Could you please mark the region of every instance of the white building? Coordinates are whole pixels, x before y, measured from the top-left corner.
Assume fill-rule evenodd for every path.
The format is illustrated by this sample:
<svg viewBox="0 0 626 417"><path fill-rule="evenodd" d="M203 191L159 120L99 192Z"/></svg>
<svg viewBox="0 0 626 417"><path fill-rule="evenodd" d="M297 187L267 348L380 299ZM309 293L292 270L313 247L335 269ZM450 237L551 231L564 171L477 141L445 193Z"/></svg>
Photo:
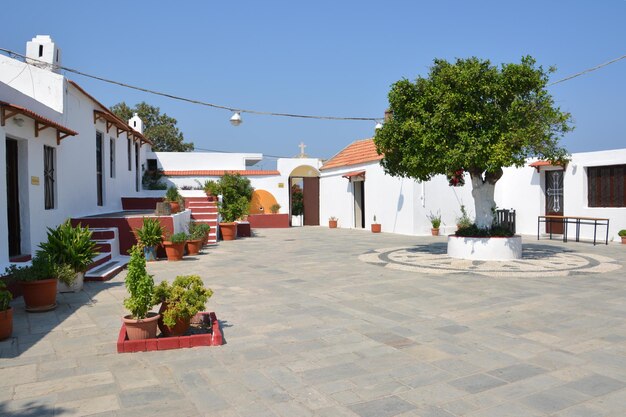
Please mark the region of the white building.
<svg viewBox="0 0 626 417"><path fill-rule="evenodd" d="M440 175L429 181L423 182L386 175L379 162L382 156L378 155L372 138L352 143L322 165L320 187L321 217L324 221L331 216L338 218L339 227L352 228L369 228L374 216L382 226L382 231L411 235L428 235L431 227L428 215L440 213L442 217L442 233L453 233L456 229L456 221L460 214L460 206L464 205L471 215L474 205L468 173L465 177L466 185L459 187L449 187L446 176ZM626 228L626 149L610 151L579 153L573 154L570 163L564 167L551 165L541 161L529 161L529 165L521 168L506 168L502 177L496 186L495 200L498 208L512 209L516 211L517 234L537 235L539 215L552 214L610 219L609 240L618 240L617 231ZM593 226L583 225L580 230L580 238L593 239ZM606 228L598 226L598 240L604 240ZM573 236L575 226L570 225L569 234ZM545 225L541 223L540 232L545 233Z"/></svg>
<svg viewBox="0 0 626 417"><path fill-rule="evenodd" d="M7 196L7 203L0 205L0 271L10 258L35 253L37 246L46 236L46 227L53 227L68 218L122 210L121 198L141 194L141 171L150 145L142 134L117 117L76 83L59 74L54 66L61 63L60 50L48 36L37 36L27 45L27 56L38 62L36 66L0 55L0 195Z"/></svg>

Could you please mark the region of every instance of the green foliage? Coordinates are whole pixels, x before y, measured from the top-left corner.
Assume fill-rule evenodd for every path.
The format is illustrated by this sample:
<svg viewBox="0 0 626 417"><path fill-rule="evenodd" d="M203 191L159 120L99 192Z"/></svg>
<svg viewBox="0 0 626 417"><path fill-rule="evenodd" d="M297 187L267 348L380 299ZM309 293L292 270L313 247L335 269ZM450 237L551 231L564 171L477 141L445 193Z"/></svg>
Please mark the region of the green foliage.
<svg viewBox="0 0 626 417"><path fill-rule="evenodd" d="M254 189L251 185L249 179L238 174L231 174L227 173L222 176L218 182L208 181L205 184L205 190L209 187L212 195L222 195L222 200L219 204L219 212L223 222L232 222L249 213L249 204L251 200Z"/></svg>
<svg viewBox="0 0 626 417"><path fill-rule="evenodd" d="M142 250L138 245L134 245L130 251L130 257L127 274L125 280L125 284L130 296L124 300L124 305L130 312L133 318L138 319L142 319L146 318L148 312L153 305L154 285L153 277L146 272L146 262L143 256Z"/></svg>
<svg viewBox="0 0 626 417"><path fill-rule="evenodd" d="M38 246L42 249L36 253L42 253L47 255L53 263L60 264L67 264L71 266L75 272L84 272L89 266L97 254L96 245L91 239L92 234L88 227L83 228L80 224L73 228L69 219L54 229L48 227L47 236L47 241L43 242Z"/></svg>
<svg viewBox="0 0 626 417"><path fill-rule="evenodd" d="M300 186L294 183L291 188L291 201L292 209L291 214L295 216L301 216L304 212L304 199L303 192Z"/></svg>
<svg viewBox="0 0 626 417"><path fill-rule="evenodd" d="M432 228L437 229L440 227L441 223L441 215L439 211L438 211L436 215L432 214L432 212L427 216L431 222Z"/></svg>
<svg viewBox="0 0 626 417"><path fill-rule="evenodd" d="M14 280L24 282L28 282L51 279L57 279L68 286L72 285L76 277L76 272L71 265L62 263L59 264L53 261L50 256L45 253L38 252L32 260L31 265L20 267L12 265L5 270L6 275L11 275Z"/></svg>
<svg viewBox="0 0 626 417"><path fill-rule="evenodd" d="M273 204L270 208L270 212L273 214L277 214L279 211L281 207L280 204Z"/></svg>
<svg viewBox="0 0 626 417"><path fill-rule="evenodd" d="M142 178L142 183L143 189L150 190L165 190L168 188L166 183L161 182L163 175L163 170L158 169L156 170L148 170L144 171Z"/></svg>
<svg viewBox="0 0 626 417"><path fill-rule="evenodd" d="M389 94L390 109L393 116L377 132L374 140L379 154L385 154L381 163L387 173L397 176L409 177L425 181L437 174L445 174L461 170L469 172L473 177L494 183L501 177L501 167L524 166L527 157L533 156L554 161L561 161L567 159L567 152L558 146L559 137L570 130L570 115L559 110L546 88L551 70L545 71L541 66L537 67L533 58L524 56L519 64L504 64L499 68L489 62L475 58L459 59L454 63L439 59L435 60L427 78L420 77L414 82L404 79L394 83Z"/></svg>
<svg viewBox="0 0 626 417"><path fill-rule="evenodd" d="M126 122L136 113L142 119L144 128L143 135L154 143L153 150L164 152L186 152L195 150L193 142L189 143L184 143L184 136L177 126L177 120L165 114L161 114L159 107L152 106L144 102L139 103L133 108L129 107L124 101L111 107L111 111L121 119Z"/></svg>
<svg viewBox="0 0 626 417"><path fill-rule="evenodd" d="M377 219L375 214L373 217L373 224L377 224L376 221L377 223Z"/></svg>
<svg viewBox="0 0 626 417"><path fill-rule="evenodd" d="M212 180L208 180L204 182L203 188L204 192L208 195L216 196L219 195L220 190L219 185L216 181Z"/></svg>
<svg viewBox="0 0 626 417"><path fill-rule="evenodd" d="M179 202L179 204L182 200L182 197L179 192L176 186L170 186L169 188L168 186L165 196L165 201L168 202Z"/></svg>
<svg viewBox="0 0 626 417"><path fill-rule="evenodd" d="M153 304L167 303L167 308L163 313L163 320L166 325L171 327L175 325L178 319L189 319L199 312L203 310L208 299L213 295L213 291L209 288L205 288L202 279L197 275L188 275L184 276L177 276L171 286L167 281L161 282L155 289L153 300Z"/></svg>
<svg viewBox="0 0 626 417"><path fill-rule="evenodd" d="M461 228L465 228L470 226L474 223L473 222L469 216L464 205L461 205L460 209L461 213L461 215L457 220L457 225L461 230Z"/></svg>
<svg viewBox="0 0 626 417"><path fill-rule="evenodd" d="M513 232L506 228L501 226L494 226L490 228L480 228L475 224L470 224L469 226L463 227L456 231L455 234L456 236L465 237L510 237L514 236Z"/></svg>
<svg viewBox="0 0 626 417"><path fill-rule="evenodd" d="M177 244L184 243L188 240L189 236L187 233L183 232L179 232L169 236L169 239L166 239L172 243Z"/></svg>
<svg viewBox="0 0 626 417"><path fill-rule="evenodd" d="M0 311L3 311L8 310L9 306L10 308L10 303L13 298L12 294L9 290L8 292L6 285L4 281L0 281Z"/></svg>
<svg viewBox="0 0 626 417"><path fill-rule="evenodd" d="M623 229L619 231L618 234L621 237L625 237L626 235L626 229Z"/></svg>
<svg viewBox="0 0 626 417"><path fill-rule="evenodd" d="M157 218L150 218L144 217L142 227L134 230L140 242L144 246L158 246L162 241L162 237L165 232L161 224Z"/></svg>
<svg viewBox="0 0 626 417"><path fill-rule="evenodd" d="M204 239L208 235L208 231L211 230L209 224L192 221L189 223L188 230L189 236L194 240L199 240Z"/></svg>

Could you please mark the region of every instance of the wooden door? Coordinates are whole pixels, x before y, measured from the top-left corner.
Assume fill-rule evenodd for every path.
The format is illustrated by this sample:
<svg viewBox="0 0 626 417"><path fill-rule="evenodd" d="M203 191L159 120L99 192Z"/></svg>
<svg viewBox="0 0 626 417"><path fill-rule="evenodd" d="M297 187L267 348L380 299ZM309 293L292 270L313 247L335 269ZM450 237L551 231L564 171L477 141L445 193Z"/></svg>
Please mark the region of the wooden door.
<svg viewBox="0 0 626 417"><path fill-rule="evenodd" d="M18 144L16 140L6 139L6 168L7 190L8 229L9 257L16 256L21 254L21 236L20 219L19 196L18 169Z"/></svg>
<svg viewBox="0 0 626 417"><path fill-rule="evenodd" d="M545 198L546 204L545 211L546 215L555 215L564 216L564 198L563 200L564 194L563 181L564 171L560 170L556 170L554 171L546 171L545 174L546 185L545 190ZM562 234L564 230L563 223L559 222L546 222L546 233L551 233Z"/></svg>
<svg viewBox="0 0 626 417"><path fill-rule="evenodd" d="M104 184L103 161L103 137L102 133L98 132L96 134L96 169L97 191L97 206L103 206L104 201Z"/></svg>
<svg viewBox="0 0 626 417"><path fill-rule="evenodd" d="M319 177L305 177L303 180L303 189L304 211L304 226L319 226Z"/></svg>
<svg viewBox="0 0 626 417"><path fill-rule="evenodd" d="M354 210L355 228L364 228L365 226L364 188L364 181L353 181L354 199Z"/></svg>

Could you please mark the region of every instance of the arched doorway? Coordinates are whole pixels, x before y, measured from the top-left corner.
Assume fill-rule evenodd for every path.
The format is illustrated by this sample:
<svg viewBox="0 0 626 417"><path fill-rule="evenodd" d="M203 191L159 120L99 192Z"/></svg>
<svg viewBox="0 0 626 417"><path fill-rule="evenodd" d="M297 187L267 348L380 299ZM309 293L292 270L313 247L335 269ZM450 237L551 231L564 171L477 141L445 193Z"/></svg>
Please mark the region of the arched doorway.
<svg viewBox="0 0 626 417"><path fill-rule="evenodd" d="M318 170L312 166L308 165L301 165L292 170L289 176L289 183L290 191L289 195L290 207L290 214L294 215L294 208L296 214L299 214L300 200L303 219L302 225L309 226L317 226L320 224L319 213L319 178L320 174Z"/></svg>

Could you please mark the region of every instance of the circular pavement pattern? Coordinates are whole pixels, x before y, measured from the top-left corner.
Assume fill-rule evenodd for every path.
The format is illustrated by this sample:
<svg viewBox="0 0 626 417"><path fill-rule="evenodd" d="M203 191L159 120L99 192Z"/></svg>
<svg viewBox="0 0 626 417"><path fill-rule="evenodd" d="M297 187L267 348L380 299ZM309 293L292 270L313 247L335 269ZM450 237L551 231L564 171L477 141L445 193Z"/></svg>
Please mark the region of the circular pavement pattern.
<svg viewBox="0 0 626 417"><path fill-rule="evenodd" d="M614 259L604 256L586 253L580 253L563 249L536 245L525 245L523 249L523 258L518 260L502 261L481 261L458 259L447 256L447 243L438 243L411 247L382 248L370 251L359 256L361 261L393 269L433 274L445 274L466 273L495 277L540 277L563 276L578 274L591 274L609 272L621 268L621 264Z"/></svg>

